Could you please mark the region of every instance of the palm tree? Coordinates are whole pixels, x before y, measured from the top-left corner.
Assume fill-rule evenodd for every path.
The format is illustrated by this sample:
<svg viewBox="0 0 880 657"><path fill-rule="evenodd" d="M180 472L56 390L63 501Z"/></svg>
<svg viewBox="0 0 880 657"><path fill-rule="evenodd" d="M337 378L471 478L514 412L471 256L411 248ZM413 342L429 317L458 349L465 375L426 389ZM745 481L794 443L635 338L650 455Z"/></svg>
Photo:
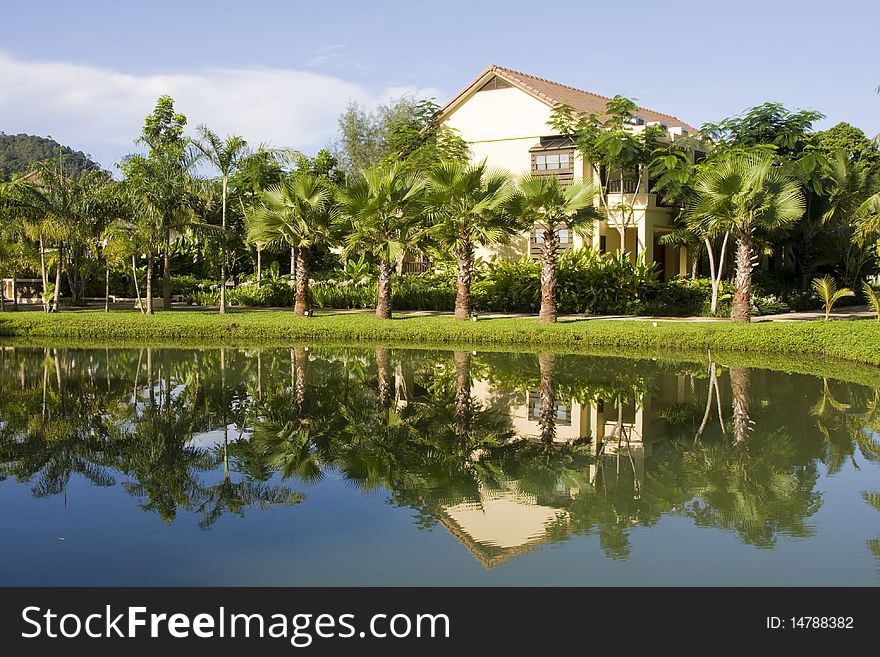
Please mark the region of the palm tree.
<svg viewBox="0 0 880 657"><path fill-rule="evenodd" d="M696 196L688 211L693 217L701 219L709 233L718 234L730 229L737 240L735 284L736 288L731 315L732 321L747 322L750 317L750 295L755 253L754 243L756 231L774 231L789 226L802 216L805 208L803 193L795 180L784 173L769 157L759 154L739 154L723 159L700 174L695 181Z"/></svg>
<svg viewBox="0 0 880 657"><path fill-rule="evenodd" d="M238 199L243 216L247 217L249 212L259 205L259 200L263 192L271 186L279 183L284 176L283 164L292 158L290 151L280 151L261 144L252 154L241 162L232 179L233 186L238 191ZM256 279L258 286L262 279L262 243L256 243ZM295 270L295 256L292 260L291 272Z"/></svg>
<svg viewBox="0 0 880 657"><path fill-rule="evenodd" d="M171 237L174 232L183 232L192 219L194 208L198 207L199 201L195 183L190 173L199 158L197 154L188 149L172 149L167 152L155 152L148 158L141 155L128 155L122 166L130 193L137 199L138 221L148 224L158 239L154 241L163 257L163 298L165 307L170 309L171 297L171 271L170 267ZM157 250L152 246L148 252L148 269L151 269ZM146 300L149 315L153 313L152 299L149 295Z"/></svg>
<svg viewBox="0 0 880 657"><path fill-rule="evenodd" d="M235 173L249 155L247 142L239 136L231 135L224 140L205 126L198 127L199 139L194 142L196 149L219 171L221 178L221 267L220 303L219 313L224 314L226 310L227 248L226 240L227 222L227 205L228 187L230 176Z"/></svg>
<svg viewBox="0 0 880 657"><path fill-rule="evenodd" d="M865 282L863 285L863 290L864 294L875 314L878 322L880 322L880 292L872 287L869 283Z"/></svg>
<svg viewBox="0 0 880 657"><path fill-rule="evenodd" d="M836 302L842 298L855 296L854 292L847 288L838 289L836 282L829 274L824 277L814 279L812 283L813 288L823 302L825 314L823 318L827 321Z"/></svg>
<svg viewBox="0 0 880 657"><path fill-rule="evenodd" d="M456 160L440 162L430 173L427 181L429 193L428 205L432 223L431 232L438 241L455 252L457 263L457 289L455 305L455 317L460 320L469 319L471 312L470 291L475 247L498 242L506 236L516 231L516 225L506 217L505 205L513 191L510 177L507 173L489 171L485 160L478 164L470 165Z"/></svg>
<svg viewBox="0 0 880 657"><path fill-rule="evenodd" d="M372 250L377 257L379 270L376 315L378 319L391 319L392 264L410 243L421 219L420 205L422 201L421 195L427 183L420 177L410 173L405 173L398 163L367 168L342 192L342 209L351 226L346 241L349 250L360 247Z"/></svg>
<svg viewBox="0 0 880 657"><path fill-rule="evenodd" d="M262 204L249 218L249 240L262 245L284 243L296 250L296 262L295 273L296 281L294 314L303 317L308 307L309 249L316 245L327 245L333 242L336 228L338 211L332 190L325 181L305 171L296 171L287 176L277 185L271 187L262 194Z"/></svg>
<svg viewBox="0 0 880 657"><path fill-rule="evenodd" d="M54 242L56 247L55 282L52 288L53 304L57 311L60 292L61 276L65 268L65 250L80 252L100 229L109 215L104 192L110 177L103 171L88 172L76 179L65 175L63 170L41 165L36 169L33 178L28 181L18 181L13 185L14 195L10 202L22 216L25 234L40 244L41 268L47 309L50 288L46 263L46 242ZM81 296L82 290L80 272L82 268L80 258L76 257L68 269L71 292L75 300Z"/></svg>
<svg viewBox="0 0 880 657"><path fill-rule="evenodd" d="M582 234L590 234L594 220L602 216L592 203L598 189L591 183L577 183L564 186L554 177L527 176L519 181L517 193L510 199L509 212L516 217L521 228L539 231L543 239L541 250L541 295L540 322L553 324L557 319L556 296L555 292L560 244L559 231L564 228Z"/></svg>

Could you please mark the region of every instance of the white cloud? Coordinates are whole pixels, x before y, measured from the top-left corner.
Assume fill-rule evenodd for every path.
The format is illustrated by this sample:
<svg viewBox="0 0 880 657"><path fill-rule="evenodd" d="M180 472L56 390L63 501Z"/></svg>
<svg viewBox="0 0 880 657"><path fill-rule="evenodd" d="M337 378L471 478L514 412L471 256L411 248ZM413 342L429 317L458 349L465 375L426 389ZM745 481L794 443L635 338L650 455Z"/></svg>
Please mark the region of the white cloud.
<svg viewBox="0 0 880 657"><path fill-rule="evenodd" d="M0 52L0 131L49 135L64 144L91 154L105 166L110 166L124 154L132 151L144 118L152 109L158 96L168 94L175 98L175 108L188 117L190 129L204 123L219 134L238 133L254 144L263 142L312 152L327 144L335 135L338 115L350 100L373 105L404 94L439 96L437 89L406 86L371 89L331 76L305 71L270 68L206 69L193 72L137 75L92 66L50 61L24 61Z"/></svg>
<svg viewBox="0 0 880 657"><path fill-rule="evenodd" d="M310 67L318 66L330 63L340 62L344 60L343 54L339 51L345 48L345 44L331 44L317 49L313 51L312 56L305 61L305 66Z"/></svg>

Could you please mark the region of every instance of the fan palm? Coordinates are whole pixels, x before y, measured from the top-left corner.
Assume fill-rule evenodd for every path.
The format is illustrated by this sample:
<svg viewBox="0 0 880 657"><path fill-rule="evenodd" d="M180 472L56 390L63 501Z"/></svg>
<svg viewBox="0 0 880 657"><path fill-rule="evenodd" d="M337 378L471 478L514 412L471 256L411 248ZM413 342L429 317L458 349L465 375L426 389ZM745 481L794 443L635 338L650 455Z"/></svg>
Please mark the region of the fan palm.
<svg viewBox="0 0 880 657"><path fill-rule="evenodd" d="M475 247L499 242L506 236L516 231L516 225L506 217L505 204L513 190L510 178L507 173L489 171L486 162L470 165L456 160L440 162L430 173L427 184L429 193L428 202L432 225L430 232L442 245L455 251L457 263L457 289L455 305L455 317L460 320L469 318L471 313L470 291Z"/></svg>
<svg viewBox="0 0 880 657"><path fill-rule="evenodd" d="M249 218L249 228L248 233L250 241L261 244L271 244L286 243L296 251L295 275L296 281L294 314L304 317L308 306L308 296L309 268L308 251L311 246L332 244L338 212L333 192L326 182L308 172L298 170L283 178L281 182L264 191L261 196L262 204Z"/></svg>
<svg viewBox="0 0 880 657"><path fill-rule="evenodd" d="M364 170L361 176L349 184L342 194L342 209L349 223L346 247L350 250L360 247L372 250L376 256L379 270L376 315L380 319L390 319L392 286L391 278L392 264L411 242L415 231L420 225L422 193L427 183L419 176L404 172L399 163L385 166L375 166Z"/></svg>
<svg viewBox="0 0 880 657"><path fill-rule="evenodd" d="M749 321L751 284L755 253L755 231L771 231L788 227L800 218L804 211L804 198L800 187L795 180L781 171L768 156L757 154L737 155L722 159L699 175L695 182L696 197L689 207L689 213L704 222L708 232L718 234L729 229L737 239L735 284L736 288L731 315L732 321Z"/></svg>
<svg viewBox="0 0 880 657"><path fill-rule="evenodd" d="M243 138L233 135L229 136L224 140L205 126L200 126L198 130L199 139L194 142L196 148L219 172L221 176L221 269L220 302L219 313L224 314L226 309L227 249L226 239L227 227L227 206L228 188L230 176L235 173L249 155L248 144Z"/></svg>
<svg viewBox="0 0 880 657"><path fill-rule="evenodd" d="M517 218L520 229L535 230L543 237L541 252L541 296L540 321L546 323L553 323L557 321L556 287L560 240L559 230L565 229L586 235L591 233L593 222L603 215L592 205L598 189L591 183L576 183L564 187L555 177L526 176L519 181L517 192L512 196L508 206L509 213Z"/></svg>

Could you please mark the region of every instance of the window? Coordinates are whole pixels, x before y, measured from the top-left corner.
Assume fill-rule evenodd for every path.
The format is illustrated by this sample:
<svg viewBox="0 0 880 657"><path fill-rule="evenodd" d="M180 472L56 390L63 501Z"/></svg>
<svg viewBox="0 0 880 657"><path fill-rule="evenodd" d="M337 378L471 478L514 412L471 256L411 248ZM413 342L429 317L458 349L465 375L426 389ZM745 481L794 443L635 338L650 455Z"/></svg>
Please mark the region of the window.
<svg viewBox="0 0 880 657"><path fill-rule="evenodd" d="M571 168L571 159L570 154L566 153L559 154L535 155L535 170L543 171L548 170L566 170Z"/></svg>
<svg viewBox="0 0 880 657"><path fill-rule="evenodd" d="M528 392L528 406L529 410L528 415L529 419L540 423L542 407L540 392L536 390L533 390ZM556 425L561 425L570 426L572 422L571 407L566 404L557 402L554 407L552 416Z"/></svg>
<svg viewBox="0 0 880 657"><path fill-rule="evenodd" d="M541 176L553 176L564 184L572 182L574 177L575 161L575 146L570 137L555 136L540 136L540 141L529 149L531 157L531 170L534 175Z"/></svg>
<svg viewBox="0 0 880 657"><path fill-rule="evenodd" d="M571 244L571 231L563 225L558 225L556 231L559 237L559 243L562 248L565 248ZM544 244L544 228L537 226L533 228L532 239L534 244L540 245Z"/></svg>

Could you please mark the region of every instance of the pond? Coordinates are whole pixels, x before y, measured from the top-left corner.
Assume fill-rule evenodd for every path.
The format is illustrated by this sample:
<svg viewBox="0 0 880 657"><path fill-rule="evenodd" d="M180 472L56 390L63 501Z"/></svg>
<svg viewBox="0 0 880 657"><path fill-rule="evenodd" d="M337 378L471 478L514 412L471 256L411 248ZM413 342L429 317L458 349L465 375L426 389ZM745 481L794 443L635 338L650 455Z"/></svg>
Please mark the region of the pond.
<svg viewBox="0 0 880 657"><path fill-rule="evenodd" d="M290 348L56 348L0 346L0 585L876 585L880 580L880 390L855 383L696 358L681 360L576 355L306 346Z"/></svg>

